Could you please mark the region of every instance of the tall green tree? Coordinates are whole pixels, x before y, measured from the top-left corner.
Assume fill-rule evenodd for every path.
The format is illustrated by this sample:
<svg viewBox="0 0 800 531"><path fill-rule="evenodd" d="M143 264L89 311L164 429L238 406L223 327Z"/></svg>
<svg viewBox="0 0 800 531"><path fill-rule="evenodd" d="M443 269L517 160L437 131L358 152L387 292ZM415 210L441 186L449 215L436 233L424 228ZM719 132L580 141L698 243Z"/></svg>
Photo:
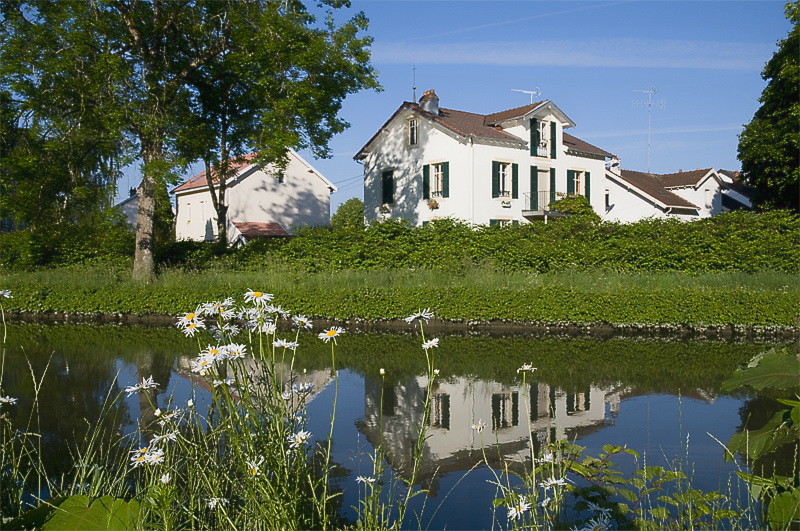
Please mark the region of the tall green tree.
<svg viewBox="0 0 800 531"><path fill-rule="evenodd" d="M361 14L339 27L333 21L333 10L349 4L340 0L324 0L326 22L320 26L302 2L289 0L60 0L8 0L2 4L0 63L5 87L22 101L37 103L44 92L66 94L72 71L83 71L91 87L98 87L91 99L84 98L81 92L58 98L59 105L48 112L68 114L81 106L102 110L112 137L120 131L142 162L133 277L149 281L154 275L154 222L158 196L177 179L177 169L193 158L209 159L209 155L197 156L212 146L228 146L217 150L216 160L227 161L238 141L229 140L249 130L263 163L283 161L288 147L310 147L325 155L329 138L346 125L336 118L343 96L350 92L376 84L369 62L369 39L357 36L367 23ZM266 98L258 113L245 117L255 95ZM216 84L241 91L222 92ZM247 85L231 83L227 79L242 79ZM46 36L55 28L58 40ZM43 73L49 84L42 84Z"/></svg>
<svg viewBox="0 0 800 531"><path fill-rule="evenodd" d="M792 25L787 38L778 42L778 49L767 63L761 75L768 82L760 98L761 106L756 112L751 122L745 126L739 138L738 157L742 164L742 171L745 181L755 188L754 204L763 209L783 208L800 212L800 97L798 93L800 86L800 4L796 1L787 4L785 8L786 16Z"/></svg>

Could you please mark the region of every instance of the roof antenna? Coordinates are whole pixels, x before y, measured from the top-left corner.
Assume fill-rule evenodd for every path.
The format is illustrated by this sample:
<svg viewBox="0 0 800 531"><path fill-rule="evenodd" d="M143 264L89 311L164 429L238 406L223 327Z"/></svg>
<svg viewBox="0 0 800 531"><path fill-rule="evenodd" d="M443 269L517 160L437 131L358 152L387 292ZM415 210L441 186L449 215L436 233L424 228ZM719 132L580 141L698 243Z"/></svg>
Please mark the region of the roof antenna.
<svg viewBox="0 0 800 531"><path fill-rule="evenodd" d="M658 91L657 87L653 86L650 90L638 90L634 89L633 91L648 94L648 100L645 102L642 101L638 102L633 102L633 106L647 106L648 112L648 143L647 166L647 173L650 173L651 157L651 133L652 109L654 104L659 108L662 109L667 105L665 100L654 102L653 97Z"/></svg>
<svg viewBox="0 0 800 531"><path fill-rule="evenodd" d="M416 93L416 87L417 89L416 82L416 67L414 64L412 68L413 84L412 88L413 92L413 97L412 102L417 102Z"/></svg>
<svg viewBox="0 0 800 531"><path fill-rule="evenodd" d="M534 90L510 89L513 91L529 94L530 96L530 104L534 103L533 102L534 95L539 96L541 95L541 91L539 87L537 86L535 90Z"/></svg>

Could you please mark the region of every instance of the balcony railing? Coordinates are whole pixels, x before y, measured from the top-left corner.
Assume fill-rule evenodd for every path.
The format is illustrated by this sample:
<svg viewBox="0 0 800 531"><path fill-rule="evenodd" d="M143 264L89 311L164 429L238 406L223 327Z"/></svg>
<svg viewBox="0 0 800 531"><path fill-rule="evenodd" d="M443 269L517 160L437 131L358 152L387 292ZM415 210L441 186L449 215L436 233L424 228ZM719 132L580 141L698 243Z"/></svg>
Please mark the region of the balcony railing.
<svg viewBox="0 0 800 531"><path fill-rule="evenodd" d="M566 196L566 194L562 192L550 191L540 191L533 193L527 192L523 194L525 203L523 211L534 211L545 212L550 211L550 204L553 202Z"/></svg>

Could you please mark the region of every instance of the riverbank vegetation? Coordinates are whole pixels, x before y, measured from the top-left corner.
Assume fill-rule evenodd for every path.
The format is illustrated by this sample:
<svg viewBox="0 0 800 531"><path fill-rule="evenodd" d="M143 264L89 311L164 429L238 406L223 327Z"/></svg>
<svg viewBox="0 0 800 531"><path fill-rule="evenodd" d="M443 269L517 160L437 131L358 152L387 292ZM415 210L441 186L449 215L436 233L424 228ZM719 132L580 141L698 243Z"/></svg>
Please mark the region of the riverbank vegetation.
<svg viewBox="0 0 800 531"><path fill-rule="evenodd" d="M2 281L16 293L7 310L19 312L62 312L72 314L176 314L203 301L264 284L294 308L309 315L333 319L397 319L434 300L438 318L466 322L508 321L550 324L568 323L674 327L797 327L800 296L800 218L785 212L756 214L737 212L689 223L672 220L647 220L630 224L599 223L583 215L551 222L505 227L473 227L451 220L441 220L417 229L395 219L367 226L338 222L332 227L303 229L294 239L254 242L239 250L222 250L212 244L176 242L159 256L161 276L151 284L132 282L128 272L130 256L123 245L69 245L69 253L54 245L48 255L31 251L38 247L19 232L0 236Z"/></svg>

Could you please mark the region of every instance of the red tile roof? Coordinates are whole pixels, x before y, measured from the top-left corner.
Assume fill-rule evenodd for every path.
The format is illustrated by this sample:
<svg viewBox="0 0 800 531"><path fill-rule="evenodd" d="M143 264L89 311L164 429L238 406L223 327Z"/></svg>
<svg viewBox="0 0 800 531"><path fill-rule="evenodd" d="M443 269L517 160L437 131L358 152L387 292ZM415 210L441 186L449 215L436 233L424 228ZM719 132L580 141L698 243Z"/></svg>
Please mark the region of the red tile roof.
<svg viewBox="0 0 800 531"><path fill-rule="evenodd" d="M546 102L542 101L511 109L490 114L485 116L485 123L490 124L494 124L512 119L519 118L524 116L534 109Z"/></svg>
<svg viewBox="0 0 800 531"><path fill-rule="evenodd" d="M665 188L673 188L697 185L703 177L707 175L713 169L709 168L689 171L684 171L676 173L666 174L656 174L654 175Z"/></svg>
<svg viewBox="0 0 800 531"><path fill-rule="evenodd" d="M628 170L621 170L621 178L634 186L643 192L667 207L695 209L694 210L698 209L699 207L664 188L657 176L652 174Z"/></svg>
<svg viewBox="0 0 800 531"><path fill-rule="evenodd" d="M614 158L615 155L593 145L563 131L563 144L570 150L576 151L589 154L598 155L605 157Z"/></svg>
<svg viewBox="0 0 800 531"><path fill-rule="evenodd" d="M236 175L243 169L252 164L258 153L249 153L236 158L230 159L229 171L231 172L232 177ZM194 189L207 186L206 172L204 171L191 178L172 190L172 193ZM213 182L218 182L218 176L214 176Z"/></svg>
<svg viewBox="0 0 800 531"><path fill-rule="evenodd" d="M233 223L242 235L248 238L288 237L291 235L278 223L243 222L233 222Z"/></svg>
<svg viewBox="0 0 800 531"><path fill-rule="evenodd" d="M359 161L364 158L368 147L388 126L402 110L410 110L464 137L470 136L512 142L519 144L527 144L526 140L506 132L500 127L494 124L524 116L546 102L542 101L516 108L485 115L450 109L440 107L438 117L426 111L418 104L411 102L404 102L359 151L354 158ZM614 157L614 155L564 132L564 145L575 151L607 157Z"/></svg>

